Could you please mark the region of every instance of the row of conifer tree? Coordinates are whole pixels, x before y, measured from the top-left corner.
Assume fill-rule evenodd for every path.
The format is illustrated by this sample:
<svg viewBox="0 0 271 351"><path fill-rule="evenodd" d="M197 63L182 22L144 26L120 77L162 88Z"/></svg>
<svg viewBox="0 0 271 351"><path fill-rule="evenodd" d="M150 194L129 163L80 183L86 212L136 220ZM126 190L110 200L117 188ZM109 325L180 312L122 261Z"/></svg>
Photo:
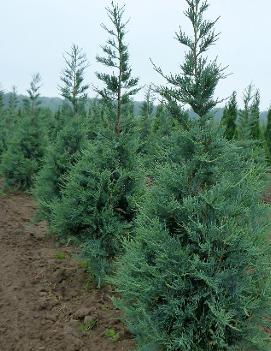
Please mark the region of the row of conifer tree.
<svg viewBox="0 0 271 351"><path fill-rule="evenodd" d="M55 113L40 106L40 75L34 75L23 106L18 107L15 91L9 95L8 105L0 104L0 151L1 173L5 189L31 191L38 203L38 219L48 221L50 232L63 242L78 245L98 286L111 283L117 292L116 306L121 309L127 326L134 336L140 351L197 351L270 350L268 331L270 324L270 292L271 264L268 216L270 206L261 200L267 178L271 147L271 112L266 126L260 123L260 95L250 85L244 94L244 106L239 109L235 91L228 100L220 123L214 116L216 107L222 100L215 98L215 90L220 79L226 78L227 70L216 61L209 59L206 52L219 39L215 29L216 20L205 19L208 3L204 0L186 0L187 8L184 13L192 25L192 36L187 35L180 29L176 34L176 39L185 49L185 58L178 73L166 73L153 62L153 68L165 79L165 85L149 87L140 110L135 112L133 97L140 89L139 79L132 74L126 37L127 25L125 8L113 2L106 10L111 26L101 25L109 37L96 61L106 67L106 73L96 73L102 87L93 87L98 97L91 101L86 98L89 86L85 81L87 59L82 49L75 45L65 55L65 68L61 75L60 93L64 99L63 106ZM154 102L158 95L160 102L157 107Z"/></svg>

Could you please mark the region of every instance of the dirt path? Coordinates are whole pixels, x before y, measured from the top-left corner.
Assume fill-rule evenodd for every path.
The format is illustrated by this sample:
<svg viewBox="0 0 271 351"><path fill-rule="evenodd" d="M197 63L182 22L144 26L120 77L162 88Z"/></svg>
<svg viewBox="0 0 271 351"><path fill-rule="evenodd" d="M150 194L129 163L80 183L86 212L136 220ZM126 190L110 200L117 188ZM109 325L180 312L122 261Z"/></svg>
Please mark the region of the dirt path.
<svg viewBox="0 0 271 351"><path fill-rule="evenodd" d="M110 302L110 291L97 291L89 280L88 276L73 257L71 248L57 248L57 244L46 238L46 226L41 224L32 224L31 219L35 210L32 200L24 195L14 195L6 197L0 195L0 351L37 351L41 350L50 351L125 351L132 350L132 341L120 322L118 312L114 310Z"/></svg>

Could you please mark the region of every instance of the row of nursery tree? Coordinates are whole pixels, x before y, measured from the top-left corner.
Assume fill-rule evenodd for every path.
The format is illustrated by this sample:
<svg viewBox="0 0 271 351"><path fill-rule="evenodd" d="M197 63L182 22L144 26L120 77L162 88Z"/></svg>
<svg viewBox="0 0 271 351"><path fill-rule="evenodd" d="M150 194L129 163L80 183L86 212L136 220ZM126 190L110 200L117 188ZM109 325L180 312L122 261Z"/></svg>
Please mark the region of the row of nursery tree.
<svg viewBox="0 0 271 351"><path fill-rule="evenodd" d="M260 125L260 94L250 86L244 93L244 107L237 107L236 92L227 100L222 120L218 122L214 117L214 111L221 100L215 97L215 89L220 80L226 78L226 69L208 58L206 51L219 39L215 29L216 20L209 20L204 17L209 5L205 0L186 0L187 6L185 14L192 26L192 36L188 35L180 29L176 34L176 39L185 49L185 58L178 73L166 73L154 63L154 69L165 79L165 85L149 87L139 113L134 113L133 96L140 90L139 79L132 75L126 38L127 25L125 9L113 2L107 11L111 26L101 25L109 37L96 61L106 67L106 73L97 73L101 85L93 88L99 97L89 103L86 96L89 86L85 81L85 70L88 64L84 51L74 44L65 56L65 68L61 76L60 92L65 101L57 113L39 106L41 81L39 75L34 75L23 106L18 109L16 93L10 94L7 106L0 102L0 150L1 172L5 189L31 191L38 203L38 219L47 221L51 233L62 242L69 242L78 245L98 286L112 283L117 293L116 306L121 309L127 326L136 339L139 351L197 351L270 350L268 331L270 320L270 293L271 263L268 218L269 206L262 201L271 149L271 113L269 112L267 125ZM160 105L154 106L155 96L159 97Z"/></svg>

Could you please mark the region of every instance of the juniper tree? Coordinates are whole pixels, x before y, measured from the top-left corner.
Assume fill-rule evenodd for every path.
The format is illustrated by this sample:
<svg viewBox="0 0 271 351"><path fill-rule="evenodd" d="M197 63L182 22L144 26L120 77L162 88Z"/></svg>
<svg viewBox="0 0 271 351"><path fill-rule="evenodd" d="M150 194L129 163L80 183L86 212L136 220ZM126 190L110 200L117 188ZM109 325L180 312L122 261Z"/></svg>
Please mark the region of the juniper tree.
<svg viewBox="0 0 271 351"><path fill-rule="evenodd" d="M260 118L260 95L259 90L256 90L256 92L253 99L251 107L250 129L251 131L251 138L256 140L260 139L260 122L259 124Z"/></svg>
<svg viewBox="0 0 271 351"><path fill-rule="evenodd" d="M112 3L111 8L107 8L107 13L112 24L113 30L103 25L101 26L111 35L103 49L106 57L98 57L97 60L113 70L112 74L97 73L98 78L105 82L105 88L97 91L102 98L102 102L106 107L106 114L103 119L107 122L105 128L101 128L95 139L89 143L75 167L71 170L62 193L61 201L57 202L53 212L52 230L65 241L72 236L83 242L83 251L86 259L89 264L89 268L99 284L103 281L105 274L111 272L112 261L122 252L122 238L130 236L133 231L133 221L136 213L134 199L140 186L140 178L138 174L139 167L137 157L138 144L135 129L135 121L130 110L130 98L138 91L137 84L139 79L131 77L131 69L129 65L128 47L124 40L125 36L125 29L128 22L123 20L124 8Z"/></svg>
<svg viewBox="0 0 271 351"><path fill-rule="evenodd" d="M238 122L238 138L241 140L246 140L250 139L250 125L249 120L250 122L250 116L251 104L253 97L253 88L251 84L245 89L245 90L243 94L243 109L239 111Z"/></svg>
<svg viewBox="0 0 271 351"><path fill-rule="evenodd" d="M259 127L260 109L259 111L260 97L258 89L255 93L254 87L250 84L245 90L243 96L243 105L244 105L243 109L239 111L239 115L237 123L238 136L240 140L245 141L259 139L260 133Z"/></svg>
<svg viewBox="0 0 271 351"><path fill-rule="evenodd" d="M4 93L3 90L0 90L0 165L1 163L1 156L5 149L5 138L7 130L6 129L6 120L4 110L4 105L3 101L4 97Z"/></svg>
<svg viewBox="0 0 271 351"><path fill-rule="evenodd" d="M62 84L59 88L61 96L66 100L71 103L73 110L74 114L78 113L80 109L84 104L87 98L87 92L89 85L85 83L85 71L88 66L88 63L86 55L81 48L74 44L73 44L71 48L70 52L65 52L64 57L65 62L66 66L60 77Z"/></svg>
<svg viewBox="0 0 271 351"><path fill-rule="evenodd" d="M10 112L14 113L16 110L18 106L18 99L17 90L15 86L13 86L12 89L11 93L9 94L8 101L8 108Z"/></svg>
<svg viewBox="0 0 271 351"><path fill-rule="evenodd" d="M100 129L96 138L87 145L77 163L68 174L66 183L61 194L61 201L56 202L53 211L53 217L51 229L60 239L65 241L75 237L82 245L82 250L85 259L88 263L90 272L95 278L99 286L104 281L105 275L110 273L112 268L112 261L123 252L122 239L131 235L133 231L132 223L136 212L135 197L141 190L141 178L138 174L139 165L137 161L137 142L134 136L133 121L130 121L130 126L124 126L121 134L116 138L114 131L106 129Z"/></svg>
<svg viewBox="0 0 271 351"><path fill-rule="evenodd" d="M4 106L4 91L2 90L0 90L0 111L2 111Z"/></svg>
<svg viewBox="0 0 271 351"><path fill-rule="evenodd" d="M145 94L145 99L141 107L140 115L144 116L147 120L148 119L153 115L154 109L154 102L155 98L153 89L152 85L149 85Z"/></svg>
<svg viewBox="0 0 271 351"><path fill-rule="evenodd" d="M225 129L225 136L228 140L232 140L235 137L236 133L236 123L238 115L238 109L236 97L237 97L237 93L234 91L224 109L222 118L221 122Z"/></svg>
<svg viewBox="0 0 271 351"><path fill-rule="evenodd" d="M71 169L76 163L82 150L86 145L88 132L89 127L81 115L78 118L67 121L63 129L59 131L55 141L51 143L46 151L42 166L35 180L34 189L34 194L39 206L38 211L38 217L41 219L46 219L50 224L52 217L52 209L55 203L61 199L61 191L65 183L65 178Z"/></svg>
<svg viewBox="0 0 271 351"><path fill-rule="evenodd" d="M151 183L153 176L153 171L156 167L157 163L161 163L164 159L165 149L171 134L176 126L174 123L176 119L173 119L165 105L162 103L157 106L154 106L154 99L155 97L153 87L149 87L146 93L144 102L141 108L140 115L138 119L139 143L138 155L141 163L141 168L144 169L146 185Z"/></svg>
<svg viewBox="0 0 271 351"><path fill-rule="evenodd" d="M126 30L129 20L124 20L125 10L125 6L121 7L113 2L111 2L111 7L106 7L107 14L112 26L110 28L103 24L100 26L110 35L106 43L102 48L104 56L97 56L96 58L98 62L111 69L112 69L112 73L96 73L98 79L104 83L105 87L102 89L95 87L95 91L106 101L113 105L115 113L115 125L114 127L116 135L119 135L121 131L122 117L123 110L125 106L129 101L131 97L139 91L138 84L139 78L132 78L132 70L129 64L129 57L128 46L125 41Z"/></svg>
<svg viewBox="0 0 271 351"><path fill-rule="evenodd" d="M41 81L41 77L39 73L37 73L33 75L31 83L29 89L27 89L28 97L28 99L25 99L24 102L25 108L31 112L29 113L35 114L40 104L40 100L39 99L40 95Z"/></svg>
<svg viewBox="0 0 271 351"><path fill-rule="evenodd" d="M64 103L60 105L58 109L54 114L51 125L49 128L49 139L53 144L56 140L57 136L65 127L69 122L75 116L74 112L69 103L64 101ZM80 120L80 115L81 117L86 114L84 113L80 109L80 113L77 114L77 116Z"/></svg>
<svg viewBox="0 0 271 351"><path fill-rule="evenodd" d="M270 350L265 327L270 324L270 242L267 237L265 213L266 209L259 196L262 183L262 168L249 159L243 149L224 139L218 126L209 118L212 109L219 100L213 97L216 85L223 76L216 62L205 66L208 59L194 53L197 46L205 52L217 39L214 29L215 22L205 20L203 16L209 6L205 0L185 0L189 8L185 13L192 23L194 38L190 38L182 32L181 37L185 45L189 44L190 50L186 55L181 74L170 76L170 82L179 84L177 89L161 88L160 92L174 94L180 103L187 104L198 114L198 118L191 120L187 129L180 129L172 135L171 142L167 150L168 160L158 168L154 181L146 195L137 218L135 239L125 241L125 254L119 258L116 267L116 275L112 280L120 297L115 303L122 309L128 326L138 342L139 350L196 351ZM197 87L206 87L202 92ZM197 38L201 38L200 45Z"/></svg>
<svg viewBox="0 0 271 351"><path fill-rule="evenodd" d="M139 149L139 153L143 155L148 154L150 150L150 146L152 133L153 118L154 112L154 95L151 84L147 89L145 96L145 99L140 109L138 125L139 129L139 142L140 144Z"/></svg>
<svg viewBox="0 0 271 351"><path fill-rule="evenodd" d="M35 176L41 165L47 142L47 134L42 121L40 113L41 111L37 108L39 103L38 101L40 85L40 75L34 75L28 90L30 103L26 105L24 110L18 112L16 111L17 99L16 91L14 89L9 100L9 113L15 121L11 121L10 124L14 130L8 134L9 139L6 146L6 149L2 156L1 172L4 178L4 186L8 188L14 188L20 190L28 190L32 187Z"/></svg>
<svg viewBox="0 0 271 351"><path fill-rule="evenodd" d="M267 122L264 134L265 140L265 145L266 155L269 162L270 164L271 160L271 108L269 108L267 115Z"/></svg>
<svg viewBox="0 0 271 351"><path fill-rule="evenodd" d="M169 118L169 115L166 107L164 103L159 103L156 109L154 117L154 121L153 128L155 133L160 137L165 137L171 134L173 127L172 119Z"/></svg>
<svg viewBox="0 0 271 351"><path fill-rule="evenodd" d="M152 143L151 148L148 159L146 160L149 167L149 172L151 171L153 174L153 169L155 169L157 163L164 163L168 148L171 143L171 139L173 134L179 129L186 129L188 124L187 123L188 121L186 112L179 106L175 105L178 110L178 119L176 113L173 118L171 108L169 108L169 103L165 103L164 101L160 101L160 103L156 107L153 119L152 128Z"/></svg>
<svg viewBox="0 0 271 351"><path fill-rule="evenodd" d="M187 1L189 6L185 13L192 25L193 31L193 36L189 37L181 28L175 33L177 41L186 47L185 60L181 67L181 73L173 74L165 74L159 66L153 64L155 70L165 79L168 84L167 86L161 86L157 88L160 95L170 102L174 102L188 105L192 108L194 112L200 116L205 116L207 112L218 104L221 100L214 98L214 92L217 84L220 79L225 78L225 68L218 64L216 59L212 61L207 59L204 55L208 48L216 42L218 38L218 34L214 30L215 25L219 18L213 21L205 20L203 16L208 7L207 1L198 0Z"/></svg>
<svg viewBox="0 0 271 351"><path fill-rule="evenodd" d="M62 201L62 191L65 187L67 178L71 170L81 158L82 152L86 147L89 142L93 142L96 138L98 134L102 133L106 126L106 106L99 101L91 102L89 112L78 114L76 118L71 118L70 114L67 115L68 110L61 108L56 114L52 130L49 130L50 142L44 157L42 166L35 180L33 192L38 204L38 210L37 217L41 219L46 219L50 224L52 221L52 210L57 202Z"/></svg>
<svg viewBox="0 0 271 351"><path fill-rule="evenodd" d="M2 155L6 152L8 145L8 144L12 137L12 135L16 130L16 125L18 118L19 120L18 111L18 98L17 94L16 89L17 88L13 87L11 92L7 94L7 104L6 108L2 108L2 115L0 123L0 154ZM1 164L1 159L0 162Z"/></svg>

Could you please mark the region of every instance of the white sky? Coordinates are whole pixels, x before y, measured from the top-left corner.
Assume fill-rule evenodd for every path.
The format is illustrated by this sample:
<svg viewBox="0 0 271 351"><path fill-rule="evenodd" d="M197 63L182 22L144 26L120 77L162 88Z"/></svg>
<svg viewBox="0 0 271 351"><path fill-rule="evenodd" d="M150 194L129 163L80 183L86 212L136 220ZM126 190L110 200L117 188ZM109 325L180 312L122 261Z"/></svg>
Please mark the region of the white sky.
<svg viewBox="0 0 271 351"><path fill-rule="evenodd" d="M101 53L99 46L103 44L107 36L101 28L99 23L107 21L104 7L109 4L110 0L0 0L0 31L1 35L0 62L0 80L2 88L8 91L13 85L17 86L19 93L25 93L33 73L40 72L43 80L42 95L49 96L58 96L59 75L63 67L63 60L62 53L70 48L71 44L75 43L84 48L90 63L87 73L87 82L97 84L97 80L93 72L105 69L95 62L95 55ZM270 18L271 0L210 0L209 18L221 17L216 29L221 33L220 40L212 50L211 55L219 57L219 61L224 65L229 65L228 72L233 74L220 83L217 92L220 97L227 97L233 90L237 90L240 96L245 87L251 82L260 90L262 98L262 108L266 110L271 102L271 34ZM135 75L139 76L142 85L152 83L160 83L164 81L153 70L149 61L150 57L167 72L177 72L179 64L183 61L184 49L174 39L174 33L181 24L187 30L187 22L183 14L185 7L185 0L126 0L127 8L127 16L131 17L127 39L129 43L131 62ZM141 93L136 99L142 99ZM94 94L90 90L90 97ZM123 0L118 1L123 4Z"/></svg>

